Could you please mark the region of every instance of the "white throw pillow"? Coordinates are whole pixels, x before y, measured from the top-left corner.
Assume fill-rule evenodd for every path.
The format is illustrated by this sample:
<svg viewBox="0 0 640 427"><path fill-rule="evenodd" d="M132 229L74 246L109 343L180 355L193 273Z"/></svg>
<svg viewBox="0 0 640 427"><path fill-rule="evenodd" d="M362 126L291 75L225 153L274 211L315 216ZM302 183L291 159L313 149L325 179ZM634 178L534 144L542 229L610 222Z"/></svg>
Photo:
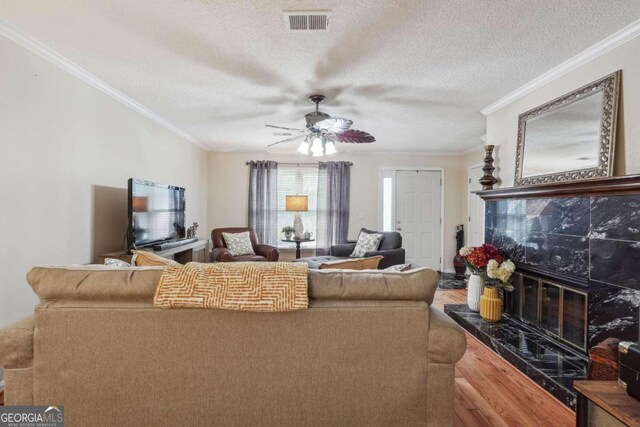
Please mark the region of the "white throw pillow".
<svg viewBox="0 0 640 427"><path fill-rule="evenodd" d="M238 233L222 233L226 246L233 256L250 255L255 255L251 242L250 238L249 231Z"/></svg>
<svg viewBox="0 0 640 427"><path fill-rule="evenodd" d="M108 265L113 267L126 268L132 267L132 264L128 263L128 262L113 258L105 258L104 263L104 265Z"/></svg>
<svg viewBox="0 0 640 427"><path fill-rule="evenodd" d="M370 234L361 232L358 238L355 248L350 257L355 258L360 258L365 256L365 253L377 250L379 246L382 239L383 235L374 233Z"/></svg>
<svg viewBox="0 0 640 427"><path fill-rule="evenodd" d="M397 264L386 268L382 271L395 271L402 272L410 270L412 266L412 264L408 263L410 264Z"/></svg>

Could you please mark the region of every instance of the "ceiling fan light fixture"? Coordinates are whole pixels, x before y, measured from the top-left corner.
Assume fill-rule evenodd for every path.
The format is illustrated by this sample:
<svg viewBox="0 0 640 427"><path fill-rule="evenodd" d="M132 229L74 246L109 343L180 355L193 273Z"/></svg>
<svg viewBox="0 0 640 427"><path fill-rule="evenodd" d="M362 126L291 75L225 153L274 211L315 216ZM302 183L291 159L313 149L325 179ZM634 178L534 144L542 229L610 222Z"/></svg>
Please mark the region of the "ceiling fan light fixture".
<svg viewBox="0 0 640 427"><path fill-rule="evenodd" d="M302 141L302 142L297 150L300 154L308 155L309 153L309 143L305 140L306 141Z"/></svg>
<svg viewBox="0 0 640 427"><path fill-rule="evenodd" d="M325 154L328 155L334 154L337 153L334 142L332 141L327 141L325 144Z"/></svg>
<svg viewBox="0 0 640 427"><path fill-rule="evenodd" d="M312 142L311 149L312 154L314 157L321 156L324 154L324 150L321 138L319 137L314 137Z"/></svg>

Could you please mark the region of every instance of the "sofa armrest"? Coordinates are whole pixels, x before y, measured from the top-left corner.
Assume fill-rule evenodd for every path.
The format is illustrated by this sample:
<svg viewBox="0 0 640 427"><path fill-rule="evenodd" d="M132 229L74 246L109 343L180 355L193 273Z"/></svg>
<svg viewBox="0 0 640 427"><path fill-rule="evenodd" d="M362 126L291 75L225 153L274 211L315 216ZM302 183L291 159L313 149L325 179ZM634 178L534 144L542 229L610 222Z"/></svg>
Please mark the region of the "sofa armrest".
<svg viewBox="0 0 640 427"><path fill-rule="evenodd" d="M429 306L429 328L427 356L430 363L450 364L454 364L462 357L466 350L467 345L466 336L464 330L448 316L437 308Z"/></svg>
<svg viewBox="0 0 640 427"><path fill-rule="evenodd" d="M269 261L274 262L278 261L279 257L279 253L276 247L271 245L263 244L258 244L253 247L256 254L263 256Z"/></svg>
<svg viewBox="0 0 640 427"><path fill-rule="evenodd" d="M233 261L233 257L230 251L226 248L214 248L211 252L210 259L211 261L218 262L231 262Z"/></svg>
<svg viewBox="0 0 640 427"><path fill-rule="evenodd" d="M35 314L0 329L0 365L7 369L18 369L31 367L33 363L33 334L35 323Z"/></svg>
<svg viewBox="0 0 640 427"><path fill-rule="evenodd" d="M367 252L363 255L364 257L379 256L383 256L383 258L378 265L378 269L384 269L391 266L399 264L403 264L405 261L405 248L397 248L395 249L390 249Z"/></svg>
<svg viewBox="0 0 640 427"><path fill-rule="evenodd" d="M347 244L343 244L335 245L331 246L330 250L330 254L331 256L340 257L349 257L355 248L356 244L354 243L351 243Z"/></svg>

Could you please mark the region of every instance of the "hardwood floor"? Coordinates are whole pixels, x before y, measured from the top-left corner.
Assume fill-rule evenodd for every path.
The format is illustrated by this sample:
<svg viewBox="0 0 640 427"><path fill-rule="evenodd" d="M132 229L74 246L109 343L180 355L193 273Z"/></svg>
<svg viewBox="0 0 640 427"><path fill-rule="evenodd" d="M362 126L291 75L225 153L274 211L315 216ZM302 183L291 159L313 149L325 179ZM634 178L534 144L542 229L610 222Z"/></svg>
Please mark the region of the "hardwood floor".
<svg viewBox="0 0 640 427"><path fill-rule="evenodd" d="M456 367L455 410L454 426L485 426L489 427L506 426L538 427L545 426L559 427L564 426L575 426L575 413L569 409L515 368L467 333L468 343L467 351ZM439 308L448 303L460 304L466 302L466 290L439 290L436 293L434 305Z"/></svg>

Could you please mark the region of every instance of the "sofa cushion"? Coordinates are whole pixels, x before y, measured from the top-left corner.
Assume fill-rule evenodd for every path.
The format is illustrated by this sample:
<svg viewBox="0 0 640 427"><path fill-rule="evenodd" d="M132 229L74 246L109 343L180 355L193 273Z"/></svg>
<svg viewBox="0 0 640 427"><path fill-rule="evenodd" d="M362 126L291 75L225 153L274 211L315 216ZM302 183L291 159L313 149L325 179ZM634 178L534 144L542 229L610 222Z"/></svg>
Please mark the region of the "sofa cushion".
<svg viewBox="0 0 640 427"><path fill-rule="evenodd" d="M293 262L303 262L307 264L310 269L318 269L319 265L326 262L344 259L347 259L343 257L329 256L315 256L313 257L309 257L301 258L293 260Z"/></svg>
<svg viewBox="0 0 640 427"><path fill-rule="evenodd" d="M263 256L259 255L243 255L241 256L235 256L233 259L234 262L263 262L268 260Z"/></svg>
<svg viewBox="0 0 640 427"><path fill-rule="evenodd" d="M0 329L0 365L7 369L27 368L32 366L33 358L33 335L35 320L35 316L31 315L4 328Z"/></svg>
<svg viewBox="0 0 640 427"><path fill-rule="evenodd" d="M222 233L227 249L231 252L234 257L238 256L247 255L255 255L251 241L250 236L248 231L244 232L238 233L230 233L224 232Z"/></svg>
<svg viewBox="0 0 640 427"><path fill-rule="evenodd" d="M82 266L36 267L31 269L27 275L27 280L41 301L63 300L77 301L151 301L155 292L157 284L165 267L138 267L124 268L99 265Z"/></svg>
<svg viewBox="0 0 640 427"><path fill-rule="evenodd" d="M438 273L428 268L420 268L404 272L390 272L382 270L336 270L332 269L320 270L309 270L309 295L311 299L346 300L401 300L424 301L431 305L435 294L439 277Z"/></svg>
<svg viewBox="0 0 640 427"><path fill-rule="evenodd" d="M410 270L412 266L412 264L408 263L409 264L406 263L402 264L398 264L390 266L384 269L384 271L397 271L401 272Z"/></svg>
<svg viewBox="0 0 640 427"><path fill-rule="evenodd" d="M132 264L135 266L177 266L181 265L181 264L173 260L159 256L149 251L137 250L133 250Z"/></svg>
<svg viewBox="0 0 640 427"><path fill-rule="evenodd" d="M359 270L365 270L376 269L383 256L377 255L379 256L374 256L365 258L349 259L337 259L320 263L317 268L320 269L336 269Z"/></svg>
<svg viewBox="0 0 640 427"><path fill-rule="evenodd" d="M348 257L355 258L359 258L363 257L365 253L374 251L378 250L378 248L382 239L382 234L374 233L373 234L361 232L356 243L355 247L353 251Z"/></svg>

